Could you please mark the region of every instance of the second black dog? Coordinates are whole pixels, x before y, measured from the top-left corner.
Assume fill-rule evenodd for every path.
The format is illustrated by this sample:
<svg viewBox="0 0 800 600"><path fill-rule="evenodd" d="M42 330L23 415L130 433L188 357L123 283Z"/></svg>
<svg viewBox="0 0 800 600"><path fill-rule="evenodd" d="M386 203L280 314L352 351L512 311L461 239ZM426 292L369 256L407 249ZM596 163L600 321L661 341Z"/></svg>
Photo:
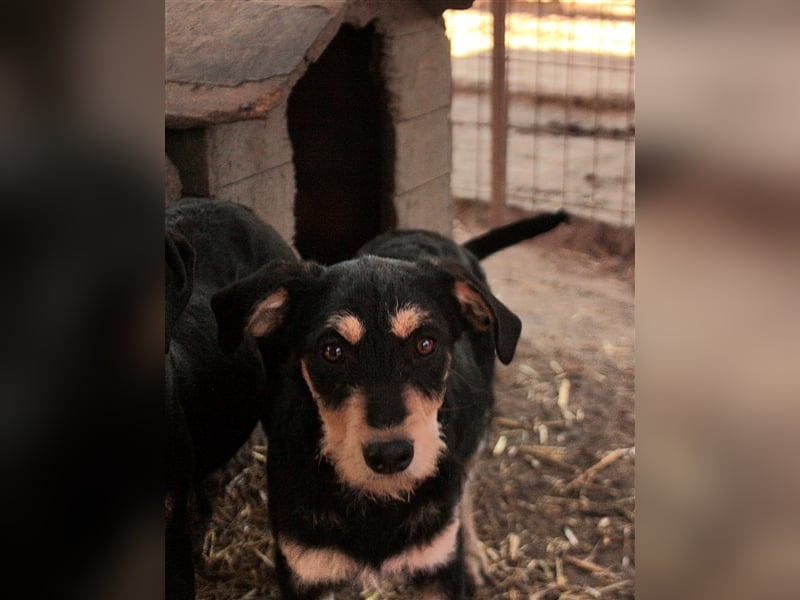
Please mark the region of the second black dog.
<svg viewBox="0 0 800 600"><path fill-rule="evenodd" d="M204 526L211 510L205 487L207 477L226 463L247 439L264 411L272 378L265 370L254 341L250 338L232 354L222 353L218 346L216 322L210 306L210 297L220 289L274 259L293 260L293 252L277 233L247 208L231 202L209 199L184 199L166 208L166 300L165 413L167 433L166 560L166 596L169 600L194 598L193 554L198 555Z"/></svg>

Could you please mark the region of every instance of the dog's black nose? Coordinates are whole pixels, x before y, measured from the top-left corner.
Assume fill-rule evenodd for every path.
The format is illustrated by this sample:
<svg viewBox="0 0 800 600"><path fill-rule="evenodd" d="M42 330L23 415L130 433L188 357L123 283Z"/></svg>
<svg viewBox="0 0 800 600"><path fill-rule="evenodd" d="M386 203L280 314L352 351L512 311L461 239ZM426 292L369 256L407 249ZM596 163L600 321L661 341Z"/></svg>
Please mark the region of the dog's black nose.
<svg viewBox="0 0 800 600"><path fill-rule="evenodd" d="M377 473L384 474L398 473L406 469L413 459L414 451L413 444L407 440L395 440L383 442L374 442L365 446L363 450L363 455L368 466Z"/></svg>

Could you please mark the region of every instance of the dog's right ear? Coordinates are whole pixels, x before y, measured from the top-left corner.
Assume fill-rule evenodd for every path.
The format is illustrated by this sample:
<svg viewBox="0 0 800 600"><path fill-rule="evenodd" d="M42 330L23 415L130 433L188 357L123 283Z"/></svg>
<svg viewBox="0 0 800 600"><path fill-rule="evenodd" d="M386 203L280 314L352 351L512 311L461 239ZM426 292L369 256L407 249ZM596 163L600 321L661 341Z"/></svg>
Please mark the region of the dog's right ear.
<svg viewBox="0 0 800 600"><path fill-rule="evenodd" d="M193 289L195 258L195 252L186 238L182 235L174 231L167 230L165 234L165 353L169 350L171 339L176 322L188 303Z"/></svg>
<svg viewBox="0 0 800 600"><path fill-rule="evenodd" d="M242 341L245 331L256 337L266 337L272 334L284 323L289 312L292 296L298 293L322 272L323 267L315 263L275 260L265 265L250 275L235 282L217 292L211 299L211 305L217 321L219 346L226 352L231 352L237 348Z"/></svg>

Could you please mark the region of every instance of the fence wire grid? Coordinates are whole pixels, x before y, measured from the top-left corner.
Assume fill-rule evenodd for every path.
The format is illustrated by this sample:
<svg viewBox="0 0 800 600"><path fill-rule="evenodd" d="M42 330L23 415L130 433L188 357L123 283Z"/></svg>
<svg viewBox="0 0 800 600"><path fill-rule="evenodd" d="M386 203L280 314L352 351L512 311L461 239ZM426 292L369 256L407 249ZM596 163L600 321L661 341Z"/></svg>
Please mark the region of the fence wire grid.
<svg viewBox="0 0 800 600"><path fill-rule="evenodd" d="M451 42L453 85L452 119L453 135L453 165L451 188L454 199L490 201L492 148L491 113L493 30L492 2L505 2L505 93L508 105L505 204L533 211L554 210L562 207L575 214L616 225L633 225L635 216L634 144L635 138L634 105L635 5L634 0L477 0L471 9L445 12L445 23Z"/></svg>

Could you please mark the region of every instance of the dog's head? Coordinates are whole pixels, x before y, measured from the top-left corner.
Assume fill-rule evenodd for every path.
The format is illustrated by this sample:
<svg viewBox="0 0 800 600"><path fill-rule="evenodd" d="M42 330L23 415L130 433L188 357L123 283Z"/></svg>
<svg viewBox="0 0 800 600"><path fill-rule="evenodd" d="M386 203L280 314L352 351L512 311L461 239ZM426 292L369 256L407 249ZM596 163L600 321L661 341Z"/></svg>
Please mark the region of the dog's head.
<svg viewBox="0 0 800 600"><path fill-rule="evenodd" d="M416 263L366 256L325 268L312 263L273 262L216 294L211 303L218 321L222 348L235 349L246 331L259 338L281 338L298 366L322 421L321 455L332 463L339 478L351 488L372 496L401 498L408 495L422 481L434 474L445 445L438 421L453 358L454 344L466 329L491 332L498 357L506 364L511 361L520 331L520 321L468 271L456 263Z"/></svg>

